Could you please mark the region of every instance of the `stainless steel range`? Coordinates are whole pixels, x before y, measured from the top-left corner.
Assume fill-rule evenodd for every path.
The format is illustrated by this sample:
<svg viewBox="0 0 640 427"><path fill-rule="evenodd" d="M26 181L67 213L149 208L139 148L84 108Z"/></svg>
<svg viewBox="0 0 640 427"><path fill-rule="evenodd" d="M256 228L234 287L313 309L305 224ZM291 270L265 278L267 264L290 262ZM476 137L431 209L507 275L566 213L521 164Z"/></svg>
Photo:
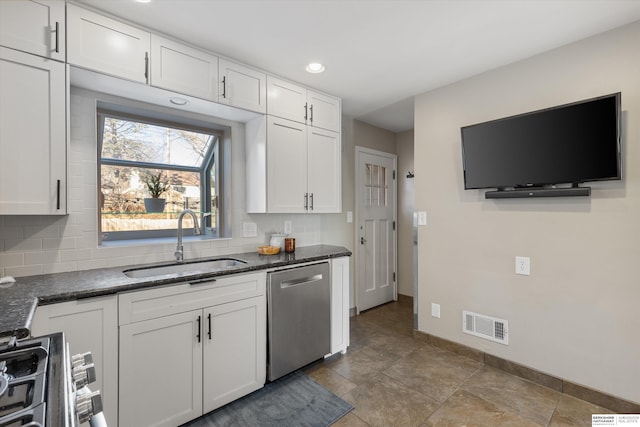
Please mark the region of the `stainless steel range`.
<svg viewBox="0 0 640 427"><path fill-rule="evenodd" d="M38 427L75 427L86 420L93 426L106 426L102 412L100 391L92 392L85 386L95 380L95 370L90 352L70 357L63 333L56 333L48 336L18 340L13 338L7 343L0 344L0 427L15 427L19 426Z"/></svg>

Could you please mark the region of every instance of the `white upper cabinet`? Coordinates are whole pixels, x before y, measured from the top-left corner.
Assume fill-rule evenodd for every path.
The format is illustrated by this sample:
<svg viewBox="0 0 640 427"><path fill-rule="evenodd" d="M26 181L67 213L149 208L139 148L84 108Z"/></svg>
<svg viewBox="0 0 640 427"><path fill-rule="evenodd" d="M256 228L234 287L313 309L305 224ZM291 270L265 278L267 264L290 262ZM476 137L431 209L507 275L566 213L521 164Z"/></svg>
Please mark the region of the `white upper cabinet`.
<svg viewBox="0 0 640 427"><path fill-rule="evenodd" d="M267 163L267 189L266 193L267 205L267 213L305 213L308 209L309 197L307 189L307 125L267 115L267 149L266 153Z"/></svg>
<svg viewBox="0 0 640 427"><path fill-rule="evenodd" d="M151 67L150 82L153 86L212 101L218 101L218 57L168 39L155 35L151 35Z"/></svg>
<svg viewBox="0 0 640 427"><path fill-rule="evenodd" d="M0 46L0 215L13 214L41 215L66 213L66 159L67 89L65 64L52 60Z"/></svg>
<svg viewBox="0 0 640 427"><path fill-rule="evenodd" d="M295 122L267 115L266 174L267 187L265 195L266 199L266 211L270 213L336 213L341 211L341 154L340 133L317 129ZM252 182L249 177L249 186L259 186L259 182ZM249 209L254 206L248 202Z"/></svg>
<svg viewBox="0 0 640 427"><path fill-rule="evenodd" d="M314 213L334 213L341 212L341 146L340 133L309 127L307 134L307 189L309 196L308 211Z"/></svg>
<svg viewBox="0 0 640 427"><path fill-rule="evenodd" d="M307 118L307 124L313 127L325 129L337 132L341 132L341 100L337 98L309 90L307 92L308 113Z"/></svg>
<svg viewBox="0 0 640 427"><path fill-rule="evenodd" d="M65 61L65 48L66 44L65 33L65 3L61 1L42 0L36 1L14 0L1 0L0 5L0 45L56 60Z"/></svg>
<svg viewBox="0 0 640 427"><path fill-rule="evenodd" d="M267 114L306 124L310 126L321 128L337 132L341 131L341 103L340 99L309 90L303 87L268 75L267 82Z"/></svg>
<svg viewBox="0 0 640 427"><path fill-rule="evenodd" d="M305 109L307 88L305 88L271 76L267 76L267 114L283 118L301 123L305 123L308 109Z"/></svg>
<svg viewBox="0 0 640 427"><path fill-rule="evenodd" d="M221 88L219 94L219 102L228 105L261 113L266 113L266 73L258 71L253 69L224 59L220 59L219 70Z"/></svg>
<svg viewBox="0 0 640 427"><path fill-rule="evenodd" d="M67 59L70 64L138 82L148 83L149 67L150 33L78 7L72 4L67 4L67 13L68 47Z"/></svg>

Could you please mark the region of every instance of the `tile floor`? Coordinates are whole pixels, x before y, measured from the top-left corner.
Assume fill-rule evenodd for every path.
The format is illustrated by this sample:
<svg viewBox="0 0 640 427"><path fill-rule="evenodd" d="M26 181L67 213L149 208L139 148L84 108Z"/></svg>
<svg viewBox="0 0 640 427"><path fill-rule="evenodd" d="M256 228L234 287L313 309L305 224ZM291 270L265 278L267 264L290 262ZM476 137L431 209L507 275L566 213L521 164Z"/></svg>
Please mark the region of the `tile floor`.
<svg viewBox="0 0 640 427"><path fill-rule="evenodd" d="M333 425L337 427L354 426L500 426L527 427L591 426L591 413L612 413L610 411L487 366L482 363L430 345L412 333L412 300L402 299L373 309L351 318L351 345L346 355L339 355L306 368L305 372L317 381L353 405L355 409Z"/></svg>

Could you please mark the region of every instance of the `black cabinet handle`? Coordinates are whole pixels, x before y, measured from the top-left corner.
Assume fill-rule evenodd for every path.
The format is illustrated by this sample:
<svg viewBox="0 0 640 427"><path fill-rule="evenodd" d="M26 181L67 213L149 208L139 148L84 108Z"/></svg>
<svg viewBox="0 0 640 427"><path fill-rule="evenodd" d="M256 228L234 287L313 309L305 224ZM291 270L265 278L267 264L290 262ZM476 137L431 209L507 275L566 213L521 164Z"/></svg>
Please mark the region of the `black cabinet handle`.
<svg viewBox="0 0 640 427"><path fill-rule="evenodd" d="M201 341L201 316L198 316L197 321L197 334L196 336L199 344Z"/></svg>
<svg viewBox="0 0 640 427"><path fill-rule="evenodd" d="M226 99L226 76L223 76L222 82L223 86L223 88L222 97Z"/></svg>
<svg viewBox="0 0 640 427"><path fill-rule="evenodd" d="M204 278L206 279L202 279L191 281L188 283L191 285L195 285L208 283L212 283L216 281L216 279L210 278Z"/></svg>
<svg viewBox="0 0 640 427"><path fill-rule="evenodd" d="M147 84L149 84L149 53L147 52L145 52L145 70L144 74L146 81Z"/></svg>
<svg viewBox="0 0 640 427"><path fill-rule="evenodd" d="M209 313L208 316L208 337L210 341L212 338L212 330L211 317L211 313Z"/></svg>
<svg viewBox="0 0 640 427"><path fill-rule="evenodd" d="M56 209L60 211L61 197L60 191L61 187L61 180L58 179L57 182L57 194Z"/></svg>
<svg viewBox="0 0 640 427"><path fill-rule="evenodd" d="M305 108L305 113L304 117L305 121L307 120L308 116L308 103L305 103L304 110Z"/></svg>
<svg viewBox="0 0 640 427"><path fill-rule="evenodd" d="M310 210L313 210L314 208L314 197L313 193L310 193Z"/></svg>
<svg viewBox="0 0 640 427"><path fill-rule="evenodd" d="M312 125L313 123L313 104L311 104L310 107L310 121Z"/></svg>
<svg viewBox="0 0 640 427"><path fill-rule="evenodd" d="M308 210L308 193L305 193L304 198L304 209L307 210Z"/></svg>
<svg viewBox="0 0 640 427"><path fill-rule="evenodd" d="M56 21L55 26L55 31L56 35L55 40L55 52L58 53L59 53L59 22Z"/></svg>

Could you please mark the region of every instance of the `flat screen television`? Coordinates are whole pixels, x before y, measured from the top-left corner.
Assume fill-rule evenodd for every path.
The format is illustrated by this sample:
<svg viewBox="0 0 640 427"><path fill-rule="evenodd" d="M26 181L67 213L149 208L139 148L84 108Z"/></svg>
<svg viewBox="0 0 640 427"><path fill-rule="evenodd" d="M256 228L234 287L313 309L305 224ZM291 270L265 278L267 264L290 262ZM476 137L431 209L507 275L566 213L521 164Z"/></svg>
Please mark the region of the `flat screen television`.
<svg viewBox="0 0 640 427"><path fill-rule="evenodd" d="M621 179L621 150L620 146L621 92L473 125L461 127L464 180L465 189L480 189L495 188L496 191L484 193L486 198L588 195L591 189L578 186L582 182ZM572 191L563 187L557 188L557 184L571 184Z"/></svg>

